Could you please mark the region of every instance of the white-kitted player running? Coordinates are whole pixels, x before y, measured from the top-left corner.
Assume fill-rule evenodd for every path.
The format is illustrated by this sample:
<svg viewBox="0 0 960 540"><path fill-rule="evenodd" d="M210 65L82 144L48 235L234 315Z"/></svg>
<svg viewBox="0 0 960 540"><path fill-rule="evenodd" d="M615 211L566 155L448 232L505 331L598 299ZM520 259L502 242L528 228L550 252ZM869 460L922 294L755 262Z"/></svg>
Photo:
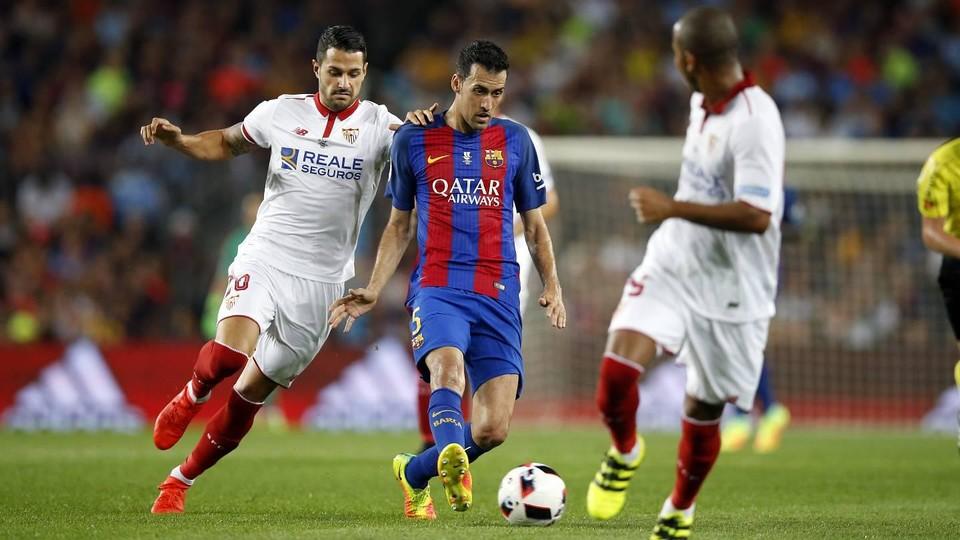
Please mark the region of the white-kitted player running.
<svg viewBox="0 0 960 540"><path fill-rule="evenodd" d="M388 163L393 130L402 122L384 107L358 98L367 70L364 36L349 26L333 26L323 31L312 65L320 87L316 94L286 95L259 104L242 122L228 128L188 136L166 119L156 118L140 130L146 145L159 141L197 159L226 159L258 147L271 149L264 196L256 221L229 269L228 286L219 311L216 337L201 348L190 380L157 417L153 440L160 450L174 446L215 385L242 369L226 405L213 416L192 452L161 485L152 513L183 512L186 491L199 475L236 447L248 431L261 404L277 386L287 387L311 363L329 334L328 307L343 294L344 283L354 275L354 254L361 223L377 191L382 171Z"/></svg>
<svg viewBox="0 0 960 540"><path fill-rule="evenodd" d="M674 355L687 368L684 414L674 490L664 503L651 538L688 538L697 494L720 449L719 421L726 402L750 410L762 368L769 323L774 311L783 206L784 132L776 103L742 69L737 56L737 33L731 17L714 7L700 7L687 12L673 28L673 47L676 66L694 91L690 101L690 113L677 191L672 199L646 186L633 189L628 197L642 223L662 223L650 239L642 264L630 275L611 323L596 398L614 442L588 490L588 513L596 519L610 519L623 508L630 479L644 455L644 441L636 435L637 382L644 369L660 354Z"/></svg>

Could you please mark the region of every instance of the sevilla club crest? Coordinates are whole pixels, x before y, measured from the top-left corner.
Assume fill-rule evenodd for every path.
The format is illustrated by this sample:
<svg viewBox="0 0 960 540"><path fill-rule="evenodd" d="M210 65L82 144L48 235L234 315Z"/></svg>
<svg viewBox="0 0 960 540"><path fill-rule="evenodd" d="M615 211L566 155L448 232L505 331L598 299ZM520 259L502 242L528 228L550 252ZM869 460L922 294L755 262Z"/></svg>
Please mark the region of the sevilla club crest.
<svg viewBox="0 0 960 540"><path fill-rule="evenodd" d="M343 136L346 141L351 144L355 144L355 143L359 136L359 128L343 128L342 131Z"/></svg>

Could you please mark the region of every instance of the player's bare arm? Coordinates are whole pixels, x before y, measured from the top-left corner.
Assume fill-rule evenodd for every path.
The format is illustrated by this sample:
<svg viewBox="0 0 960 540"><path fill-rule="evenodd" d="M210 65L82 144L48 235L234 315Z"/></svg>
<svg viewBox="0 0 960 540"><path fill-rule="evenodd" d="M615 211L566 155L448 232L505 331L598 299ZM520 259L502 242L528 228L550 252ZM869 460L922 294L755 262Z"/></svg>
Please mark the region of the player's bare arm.
<svg viewBox="0 0 960 540"><path fill-rule="evenodd" d="M948 233L944 229L945 218L935 218L923 217L922 222L922 239L925 246L929 249L936 252L956 258L960 258L960 239Z"/></svg>
<svg viewBox="0 0 960 540"><path fill-rule="evenodd" d="M655 189L647 187L639 187L631 190L629 196L630 205L635 209L638 221L642 223L658 223L669 218L678 218L709 227L728 231L761 234L765 232L770 222L770 213L740 201L736 201L714 205L708 205L676 200Z"/></svg>
<svg viewBox="0 0 960 540"><path fill-rule="evenodd" d="M413 235L415 221L410 212L393 208L389 221L381 237L374 266L369 283L365 288L350 289L347 295L333 303L330 309L329 324L336 328L341 322L346 321L344 331L348 332L356 318L371 310L378 300L379 294L393 275Z"/></svg>
<svg viewBox="0 0 960 540"><path fill-rule="evenodd" d="M195 135L183 135L181 128L164 118L155 118L149 124L142 126L140 132L145 145L154 144L158 142L175 149L193 158L204 160L224 160L250 151L256 146L251 143L243 136L241 123L222 129L205 131Z"/></svg>
<svg viewBox="0 0 960 540"><path fill-rule="evenodd" d="M562 297L562 292L557 273L551 237L540 209L536 208L525 212L521 214L524 227L525 239L544 286L544 290L539 299L539 304L546 310L546 314L555 328L566 328L566 315Z"/></svg>

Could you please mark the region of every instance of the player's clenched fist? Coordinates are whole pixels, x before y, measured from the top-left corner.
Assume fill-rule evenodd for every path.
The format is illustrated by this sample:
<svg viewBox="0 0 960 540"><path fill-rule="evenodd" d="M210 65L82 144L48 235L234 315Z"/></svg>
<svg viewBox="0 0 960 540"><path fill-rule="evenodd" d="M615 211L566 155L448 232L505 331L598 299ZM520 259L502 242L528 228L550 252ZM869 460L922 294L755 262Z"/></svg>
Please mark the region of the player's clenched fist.
<svg viewBox="0 0 960 540"><path fill-rule="evenodd" d="M181 128L166 119L154 117L150 124L142 126L140 132L145 145L149 145L158 141L168 146L175 145L182 136Z"/></svg>
<svg viewBox="0 0 960 540"><path fill-rule="evenodd" d="M347 295L336 301L332 304L329 310L330 314L328 322L332 328L336 328L341 322L346 321L344 332L349 332L355 319L372 309L377 302L378 296L376 292L363 288L349 290Z"/></svg>
<svg viewBox="0 0 960 540"><path fill-rule="evenodd" d="M637 220L641 223L658 223L668 218L673 217L673 199L659 191L648 187L638 187L632 189L629 194L630 205L636 210Z"/></svg>

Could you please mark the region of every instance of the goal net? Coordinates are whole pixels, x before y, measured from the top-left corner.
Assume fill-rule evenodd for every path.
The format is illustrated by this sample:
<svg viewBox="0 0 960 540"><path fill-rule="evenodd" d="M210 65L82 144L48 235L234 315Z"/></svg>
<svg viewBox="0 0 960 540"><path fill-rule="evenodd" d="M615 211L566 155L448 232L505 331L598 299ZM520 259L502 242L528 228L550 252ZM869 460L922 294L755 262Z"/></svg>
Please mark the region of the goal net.
<svg viewBox="0 0 960 540"><path fill-rule="evenodd" d="M785 181L789 206L783 231L777 314L771 324L766 354L777 398L787 404L797 420L885 423L911 423L919 421L944 389L952 385L952 366L958 355L935 281L940 259L923 247L915 198L915 180L925 158L942 140L881 141L810 140L788 142ZM567 331L552 331L534 305L525 314L524 354L527 373L524 399L518 404L518 412L558 417L596 416L593 395L609 317L617 304L625 279L643 257L645 243L655 227L638 224L625 198L629 188L643 183L672 194L675 189L682 141L678 139L546 138L545 147L555 175L562 209L551 225L569 318Z"/></svg>

